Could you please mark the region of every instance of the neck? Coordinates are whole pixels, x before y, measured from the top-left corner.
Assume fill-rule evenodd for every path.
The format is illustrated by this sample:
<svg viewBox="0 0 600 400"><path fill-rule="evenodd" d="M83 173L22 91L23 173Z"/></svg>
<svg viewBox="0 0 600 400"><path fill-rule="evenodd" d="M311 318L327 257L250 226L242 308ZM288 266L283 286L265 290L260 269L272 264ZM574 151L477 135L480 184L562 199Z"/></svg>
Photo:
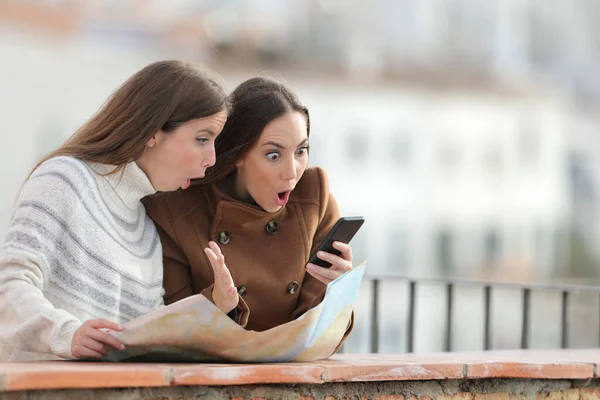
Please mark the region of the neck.
<svg viewBox="0 0 600 400"><path fill-rule="evenodd" d="M145 173L137 166L134 161L125 165L122 170L112 174L104 175L105 178L123 202L127 208L134 209L138 207L141 199L146 196L155 193L156 191ZM94 164L92 169L101 174L106 174L111 171L114 170L115 166L99 164Z"/></svg>
<svg viewBox="0 0 600 400"><path fill-rule="evenodd" d="M219 184L219 188L226 194L240 201L252 204L257 204L254 200L250 195L246 189L243 181L237 172L235 171L222 180Z"/></svg>

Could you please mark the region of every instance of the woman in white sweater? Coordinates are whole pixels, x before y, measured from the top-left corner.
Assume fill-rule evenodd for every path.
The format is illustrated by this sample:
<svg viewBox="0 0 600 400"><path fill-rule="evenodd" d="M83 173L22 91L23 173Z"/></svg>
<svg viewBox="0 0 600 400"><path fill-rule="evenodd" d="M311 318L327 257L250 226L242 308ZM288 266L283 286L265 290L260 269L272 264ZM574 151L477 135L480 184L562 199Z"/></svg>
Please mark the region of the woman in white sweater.
<svg viewBox="0 0 600 400"><path fill-rule="evenodd" d="M161 61L150 65L136 73L117 89L100 110L65 143L38 164L22 187L0 256L0 360L23 360L98 357L106 354L108 346L123 348L121 343L105 330L123 330L122 324L143 315L162 305L163 285L162 248L155 226L146 214L140 198L158 191L169 191L188 188L191 179L203 177L205 170L215 162L214 141L226 121L228 108L227 97L223 89L213 78L189 64L176 61Z"/></svg>

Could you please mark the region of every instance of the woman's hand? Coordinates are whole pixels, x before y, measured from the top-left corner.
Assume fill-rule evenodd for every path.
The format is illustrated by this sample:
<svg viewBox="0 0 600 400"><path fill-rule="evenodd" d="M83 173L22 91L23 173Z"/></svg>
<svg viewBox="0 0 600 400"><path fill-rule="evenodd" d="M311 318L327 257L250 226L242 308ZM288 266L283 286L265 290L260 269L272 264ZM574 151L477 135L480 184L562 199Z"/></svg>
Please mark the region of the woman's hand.
<svg viewBox="0 0 600 400"><path fill-rule="evenodd" d="M352 262L353 260L351 247L347 244L337 241L333 243L333 247L341 252L340 257L331 253L320 251L316 254L319 258L332 264L330 268L324 268L314 264L310 263L307 264L307 272L314 277L325 284L328 284L348 271L352 269Z"/></svg>
<svg viewBox="0 0 600 400"><path fill-rule="evenodd" d="M105 329L117 331L123 331L123 326L103 319L87 320L75 333L72 342L72 346L71 350L74 357L78 358L85 357L94 357L99 358L107 355L107 350L106 345L109 345L119 350L125 350L124 345L115 337L104 330Z"/></svg>
<svg viewBox="0 0 600 400"><path fill-rule="evenodd" d="M238 306L239 297L231 275L225 264L224 257L219 247L214 241L209 241L209 247L205 248L205 251L210 261L214 274L214 284L212 292L213 299L215 304L220 310L226 314L228 313Z"/></svg>

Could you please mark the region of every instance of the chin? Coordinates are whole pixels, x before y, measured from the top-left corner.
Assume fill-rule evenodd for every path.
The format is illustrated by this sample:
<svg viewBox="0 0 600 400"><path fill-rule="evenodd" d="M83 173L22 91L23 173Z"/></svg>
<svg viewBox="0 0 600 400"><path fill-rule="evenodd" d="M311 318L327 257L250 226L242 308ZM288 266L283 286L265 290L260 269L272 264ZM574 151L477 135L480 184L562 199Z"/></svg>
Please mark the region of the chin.
<svg viewBox="0 0 600 400"><path fill-rule="evenodd" d="M157 187L157 191L162 192L173 192L178 190L181 189L181 186L177 186L171 185L170 186L164 185L166 186L161 189L158 189Z"/></svg>
<svg viewBox="0 0 600 400"><path fill-rule="evenodd" d="M266 212L273 213L280 211L283 207L284 206L275 205L277 206L265 207L261 206Z"/></svg>

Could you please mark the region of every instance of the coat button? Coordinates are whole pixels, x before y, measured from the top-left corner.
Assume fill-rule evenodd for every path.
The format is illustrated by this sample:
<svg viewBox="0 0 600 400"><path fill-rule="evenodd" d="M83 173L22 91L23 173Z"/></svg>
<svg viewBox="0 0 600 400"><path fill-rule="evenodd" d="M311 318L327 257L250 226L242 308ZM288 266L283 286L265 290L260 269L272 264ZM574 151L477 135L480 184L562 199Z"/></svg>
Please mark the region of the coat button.
<svg viewBox="0 0 600 400"><path fill-rule="evenodd" d="M218 234L218 240L221 244L226 245L230 240L230 236L228 232L224 231Z"/></svg>
<svg viewBox="0 0 600 400"><path fill-rule="evenodd" d="M247 288L246 290L245 286L242 285L237 287L237 291L240 297L245 297L247 293Z"/></svg>
<svg viewBox="0 0 600 400"><path fill-rule="evenodd" d="M288 293L293 295L294 294L298 291L299 286L298 282L294 281L288 284L287 291Z"/></svg>
<svg viewBox="0 0 600 400"><path fill-rule="evenodd" d="M268 233L272 235L276 233L279 229L278 223L275 221L270 221L266 226L265 228Z"/></svg>

